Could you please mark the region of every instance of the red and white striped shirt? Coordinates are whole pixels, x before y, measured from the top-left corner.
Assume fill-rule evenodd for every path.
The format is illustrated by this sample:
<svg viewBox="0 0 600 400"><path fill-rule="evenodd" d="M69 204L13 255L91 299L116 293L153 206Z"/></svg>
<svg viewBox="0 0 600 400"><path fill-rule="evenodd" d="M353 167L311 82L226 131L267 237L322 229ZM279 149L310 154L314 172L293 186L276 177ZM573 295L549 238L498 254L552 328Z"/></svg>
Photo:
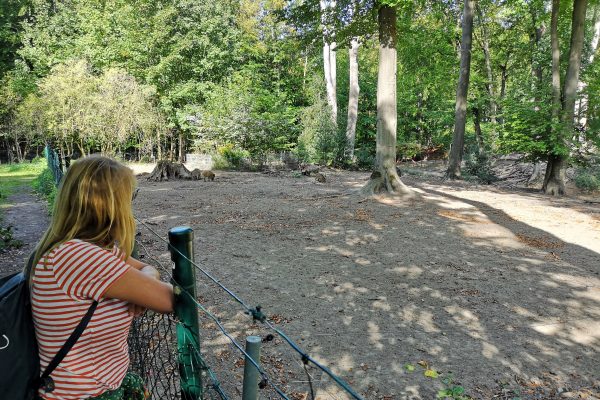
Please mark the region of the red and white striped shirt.
<svg viewBox="0 0 600 400"><path fill-rule="evenodd" d="M127 339L132 318L128 311L128 303L117 299L107 299L102 297L110 286L120 278L130 267L118 256L118 250L111 252L90 243L75 239L62 244L45 255L35 267L32 294L32 310L39 350L41 372L43 371L77 326L94 300L100 301L92 318L80 338L60 364L51 374L55 384L55 390L48 393L40 389L40 396L45 399L78 400L96 396L119 387L129 367L129 361Z"/></svg>

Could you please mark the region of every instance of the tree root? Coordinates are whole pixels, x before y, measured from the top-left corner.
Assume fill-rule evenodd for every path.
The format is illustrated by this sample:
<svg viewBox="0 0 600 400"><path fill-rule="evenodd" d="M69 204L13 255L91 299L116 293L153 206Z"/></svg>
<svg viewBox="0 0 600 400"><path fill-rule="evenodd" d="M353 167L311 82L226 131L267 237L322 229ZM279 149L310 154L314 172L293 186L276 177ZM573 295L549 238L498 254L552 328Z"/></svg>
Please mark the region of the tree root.
<svg viewBox="0 0 600 400"><path fill-rule="evenodd" d="M381 195L385 194L392 195L399 195L405 197L414 197L415 193L402 182L398 176L395 169L387 169L384 174L380 171L373 171L369 180L365 186L361 189L360 193L366 196Z"/></svg>

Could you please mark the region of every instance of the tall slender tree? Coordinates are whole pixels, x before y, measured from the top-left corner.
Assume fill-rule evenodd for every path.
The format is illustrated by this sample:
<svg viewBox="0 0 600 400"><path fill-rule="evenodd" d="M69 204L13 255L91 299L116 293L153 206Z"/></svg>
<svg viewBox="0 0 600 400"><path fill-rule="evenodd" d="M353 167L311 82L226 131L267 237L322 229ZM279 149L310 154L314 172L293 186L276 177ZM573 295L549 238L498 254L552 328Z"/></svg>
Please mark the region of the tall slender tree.
<svg viewBox="0 0 600 400"><path fill-rule="evenodd" d="M320 0L320 6L322 15L321 20L323 28L323 58L324 72L326 87L327 98L328 104L331 110L331 117L334 123L337 123L337 76L336 71L337 67L336 58L336 43L334 39L334 33L332 27L332 20L336 5L336 0Z"/></svg>
<svg viewBox="0 0 600 400"><path fill-rule="evenodd" d="M347 143L346 154L351 160L354 156L354 152L356 133L356 128L358 116L358 102L360 89L358 79L358 55L359 41L357 37L353 37L351 40L351 45L349 51L349 92L348 105L347 122L346 135Z"/></svg>
<svg viewBox="0 0 600 400"><path fill-rule="evenodd" d="M461 164L463 156L465 127L466 123L467 101L470 73L471 54L474 10L475 0L464 0L464 8L462 26L461 53L459 77L456 94L455 117L454 131L448 169L445 176L450 179L460 179L461 175Z"/></svg>
<svg viewBox="0 0 600 400"><path fill-rule="evenodd" d="M562 94L562 98L561 125L557 134L557 142L553 149L548 155L548 162L542 190L547 194L552 195L561 195L565 194L565 170L567 165L569 150L568 141L572 135L574 128L575 106L582 54L583 46L585 20L587 4L587 0L574 0L572 17L571 36L569 52L569 61Z"/></svg>

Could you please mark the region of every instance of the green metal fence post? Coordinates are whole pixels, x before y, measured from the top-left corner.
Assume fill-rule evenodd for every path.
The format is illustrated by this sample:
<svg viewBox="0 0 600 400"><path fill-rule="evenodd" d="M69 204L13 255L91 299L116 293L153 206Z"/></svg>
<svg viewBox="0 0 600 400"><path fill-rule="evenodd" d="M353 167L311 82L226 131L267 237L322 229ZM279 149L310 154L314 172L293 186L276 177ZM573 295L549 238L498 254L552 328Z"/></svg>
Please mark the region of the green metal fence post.
<svg viewBox="0 0 600 400"><path fill-rule="evenodd" d="M195 276L195 269L190 261L194 258L193 243L193 229L183 226L173 228L168 232L170 247L171 257L174 262L173 274L175 297L175 314L179 321L177 325L178 349L178 359L181 387L181 399L186 400L198 400L203 398L201 377L202 371L195 352L200 353L200 345L199 328L197 307L194 301L196 297Z"/></svg>
<svg viewBox="0 0 600 400"><path fill-rule="evenodd" d="M242 400L258 400L259 379L260 375L255 365L245 357L244 376L243 385ZM248 336L246 339L246 353L260 366L260 355L261 337L257 336Z"/></svg>

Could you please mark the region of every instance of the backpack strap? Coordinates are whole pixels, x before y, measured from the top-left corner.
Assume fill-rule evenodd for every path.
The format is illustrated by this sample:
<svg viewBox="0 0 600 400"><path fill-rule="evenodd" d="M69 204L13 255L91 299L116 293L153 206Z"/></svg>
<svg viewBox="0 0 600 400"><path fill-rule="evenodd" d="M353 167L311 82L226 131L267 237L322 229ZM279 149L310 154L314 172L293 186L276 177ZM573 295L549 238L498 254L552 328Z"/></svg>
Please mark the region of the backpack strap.
<svg viewBox="0 0 600 400"><path fill-rule="evenodd" d="M62 347L48 365L39 380L37 386L40 387L47 392L52 392L54 389L54 383L50 375L65 357L71 349L76 343L90 321L99 302L94 301L91 305L83 318Z"/></svg>

